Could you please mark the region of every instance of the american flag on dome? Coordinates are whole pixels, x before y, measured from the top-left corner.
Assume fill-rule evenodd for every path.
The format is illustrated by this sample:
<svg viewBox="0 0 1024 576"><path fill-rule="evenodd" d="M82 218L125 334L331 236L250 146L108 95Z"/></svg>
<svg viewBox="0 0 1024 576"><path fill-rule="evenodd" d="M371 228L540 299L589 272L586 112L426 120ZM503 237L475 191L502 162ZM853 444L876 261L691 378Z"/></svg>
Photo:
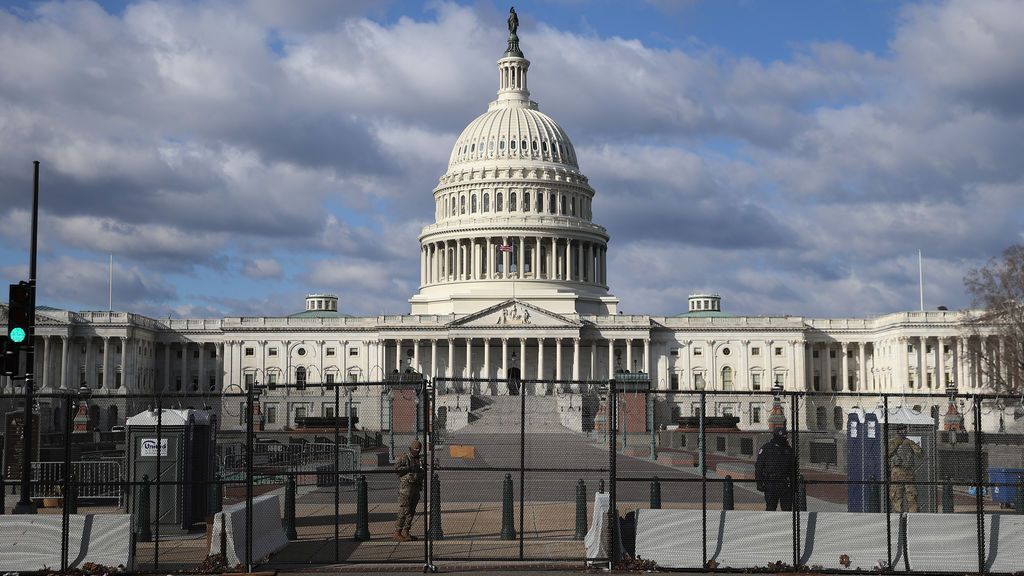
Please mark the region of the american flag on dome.
<svg viewBox="0 0 1024 576"><path fill-rule="evenodd" d="M502 244L498 247L500 251L505 252L513 252L513 246L509 244Z"/></svg>

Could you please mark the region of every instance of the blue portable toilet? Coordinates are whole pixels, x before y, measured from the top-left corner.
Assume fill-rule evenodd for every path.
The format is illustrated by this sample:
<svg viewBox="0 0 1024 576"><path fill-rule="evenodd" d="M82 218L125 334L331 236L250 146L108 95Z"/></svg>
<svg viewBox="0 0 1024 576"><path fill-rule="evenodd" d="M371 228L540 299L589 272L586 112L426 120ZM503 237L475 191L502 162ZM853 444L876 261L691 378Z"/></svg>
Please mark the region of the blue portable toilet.
<svg viewBox="0 0 1024 576"><path fill-rule="evenodd" d="M865 486L859 482L864 479L863 458L863 448L864 428L863 421L864 413L860 410L853 410L847 417L847 483L848 492L847 503L849 512L864 512Z"/></svg>

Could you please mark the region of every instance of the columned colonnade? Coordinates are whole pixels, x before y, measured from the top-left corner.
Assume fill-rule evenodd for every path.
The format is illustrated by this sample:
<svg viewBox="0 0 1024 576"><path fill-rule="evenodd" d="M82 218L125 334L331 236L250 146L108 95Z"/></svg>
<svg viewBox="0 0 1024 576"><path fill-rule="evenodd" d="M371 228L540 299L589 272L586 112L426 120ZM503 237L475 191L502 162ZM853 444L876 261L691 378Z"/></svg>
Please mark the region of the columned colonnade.
<svg viewBox="0 0 1024 576"><path fill-rule="evenodd" d="M608 247L602 242L542 235L529 236L494 236L465 239L453 239L426 243L421 248L421 286L460 281L503 279L521 280L530 279L562 280L584 282L601 286L607 286L606 264ZM513 247L512 252L498 251L502 243Z"/></svg>

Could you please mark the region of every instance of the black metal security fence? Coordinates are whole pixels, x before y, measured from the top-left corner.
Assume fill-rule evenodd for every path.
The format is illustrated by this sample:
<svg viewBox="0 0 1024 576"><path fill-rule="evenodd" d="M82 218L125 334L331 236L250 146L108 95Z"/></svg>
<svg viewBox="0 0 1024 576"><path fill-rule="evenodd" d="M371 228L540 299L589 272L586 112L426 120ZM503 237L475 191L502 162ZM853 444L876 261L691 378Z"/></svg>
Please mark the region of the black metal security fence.
<svg viewBox="0 0 1024 576"><path fill-rule="evenodd" d="M379 382L228 386L224 391L139 394L86 390L37 392L31 455L23 451L24 406L21 394L0 394L4 422L2 511L6 514L24 498L39 506L36 516L0 515L1 545L18 546L17 564L0 570L67 569L89 562L143 571L190 572L262 565L281 568L347 563L410 563L428 568L467 561L571 563L696 570L1010 573L1024 564L1024 432L1014 418L1022 399L983 395L651 390L645 374L623 374L611 381L427 379L413 373ZM396 535L400 479L392 466L415 438L425 447L413 542Z"/></svg>

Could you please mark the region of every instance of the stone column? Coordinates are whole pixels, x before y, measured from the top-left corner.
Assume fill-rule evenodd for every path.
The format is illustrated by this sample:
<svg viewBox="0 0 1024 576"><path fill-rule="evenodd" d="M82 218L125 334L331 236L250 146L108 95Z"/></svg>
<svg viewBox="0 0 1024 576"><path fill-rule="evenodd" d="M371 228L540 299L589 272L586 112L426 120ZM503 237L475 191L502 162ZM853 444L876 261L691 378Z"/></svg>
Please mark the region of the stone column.
<svg viewBox="0 0 1024 576"><path fill-rule="evenodd" d="M501 278L505 279L509 277L509 271L510 261L509 252L505 251L501 251L502 261L502 269ZM503 238L503 245L509 245L509 240L507 236Z"/></svg>
<svg viewBox="0 0 1024 576"><path fill-rule="evenodd" d="M472 350L472 338L469 337L465 338L466 344L466 349L465 368L464 373L466 378L472 378L472 368L471 364L472 356L471 352Z"/></svg>
<svg viewBox="0 0 1024 576"><path fill-rule="evenodd" d="M112 388L110 373L110 355L111 338L108 336L102 336L103 348L102 365L102 381L98 383L99 387L108 390Z"/></svg>
<svg viewBox="0 0 1024 576"><path fill-rule="evenodd" d="M484 353L483 360L483 372L482 377L485 379L491 379L490 362L489 358L490 354L489 352L490 348L490 337L483 337L483 349Z"/></svg>
<svg viewBox="0 0 1024 576"><path fill-rule="evenodd" d="M412 364L413 362L413 370L419 373L423 373L419 358L419 351L420 347L418 339L412 339L413 351Z"/></svg>
<svg viewBox="0 0 1024 576"><path fill-rule="evenodd" d="M500 370L499 374L502 379L508 379L508 339L507 337L502 337L501 340L502 349L501 353ZM505 391L507 394L507 386Z"/></svg>
<svg viewBox="0 0 1024 576"><path fill-rule="evenodd" d="M448 344L447 350L448 354L448 360L446 368L445 374L447 378L452 378L454 373L453 371L454 359L454 338L448 338L447 342Z"/></svg>
<svg viewBox="0 0 1024 576"><path fill-rule="evenodd" d="M774 340L766 340L766 350L767 358L766 362L767 370L767 381L763 384L767 389L771 389L774 384Z"/></svg>
<svg viewBox="0 0 1024 576"><path fill-rule="evenodd" d="M219 391L223 390L224 374L224 369L225 365L224 358L224 342L218 342L215 347L217 359L217 369L215 381L215 390Z"/></svg>
<svg viewBox="0 0 1024 576"><path fill-rule="evenodd" d="M632 356L633 338L626 338L625 341L626 363L626 370L632 372L636 372L635 366L633 365Z"/></svg>
<svg viewBox="0 0 1024 576"><path fill-rule="evenodd" d="M825 342L824 345L823 364L824 362L823 377L823 390L833 390L831 378L832 378L831 369L832 369L831 362L831 353L832 347L831 342Z"/></svg>
<svg viewBox="0 0 1024 576"><path fill-rule="evenodd" d="M201 342L197 343L198 349L199 347L198 369L196 389L200 391L204 389L204 382L206 381L205 374L205 357L206 353L205 342Z"/></svg>
<svg viewBox="0 0 1024 576"><path fill-rule="evenodd" d="M608 356L607 377L609 380L614 378L614 344L615 340L612 338L607 339L608 345Z"/></svg>
<svg viewBox="0 0 1024 576"><path fill-rule="evenodd" d="M537 375L536 378L541 381L546 380L546 376L544 372L544 355L545 339L542 337L537 338L538 352ZM535 388L535 393L538 395L542 395L546 389L546 384L538 383Z"/></svg>
<svg viewBox="0 0 1024 576"><path fill-rule="evenodd" d="M556 365L555 374L555 379L560 381L562 378L562 338L554 338L555 346L555 353L556 358L555 361Z"/></svg>
<svg viewBox="0 0 1024 576"><path fill-rule="evenodd" d="M867 373L866 358L866 342L862 341L858 343L859 358L858 367L858 385L857 389L861 391L867 390L868 386L865 377Z"/></svg>
<svg viewBox="0 0 1024 576"><path fill-rule="evenodd" d="M514 253L516 258L517 265L516 276L517 280L522 280L524 277L525 251L525 237L516 237L516 245Z"/></svg>
<svg viewBox="0 0 1024 576"><path fill-rule="evenodd" d="M187 390L188 383L187 385L188 378L187 365L188 347L186 341L181 341L181 361L180 365L181 375L181 390ZM123 347L123 351L127 353L127 346ZM261 374L265 375L265 366L261 366L264 370ZM121 357L124 359L125 355Z"/></svg>
<svg viewBox="0 0 1024 576"><path fill-rule="evenodd" d="M70 346L69 337L65 335L61 335L61 364L59 388L64 389L68 389L69 387L68 373L69 355L69 350Z"/></svg>
<svg viewBox="0 0 1024 576"><path fill-rule="evenodd" d="M897 341L898 370L899 370L898 378L895 382L899 384L901 391L906 391L909 386L909 356L907 348L908 344L908 337L900 336Z"/></svg>
<svg viewBox="0 0 1024 576"><path fill-rule="evenodd" d="M583 254L582 241L578 241L576 245L577 267L578 265L576 277L577 281L583 281L584 277L584 265Z"/></svg>
<svg viewBox="0 0 1024 576"><path fill-rule="evenodd" d="M164 346L165 355L164 353L164 371L163 375L164 379L163 387L163 391L166 391L170 389L170 359L172 351L171 343L165 341Z"/></svg>
<svg viewBox="0 0 1024 576"><path fill-rule="evenodd" d="M573 354L572 377L573 381L578 381L580 378L580 373L579 369L580 363L580 338L573 338Z"/></svg>
<svg viewBox="0 0 1024 576"><path fill-rule="evenodd" d="M849 375L848 350L848 343L844 341L845 342L841 342L841 348L842 360L841 364L842 376L842 383L839 390L845 390L850 387L849 382Z"/></svg>
<svg viewBox="0 0 1024 576"><path fill-rule="evenodd" d="M541 248L542 242L540 237L534 237L535 244L535 248L533 266L533 278L537 280L541 279Z"/></svg>
<svg viewBox="0 0 1024 576"><path fill-rule="evenodd" d="M655 373L651 370L650 351L650 338L643 338L643 360L644 372L650 376L654 380Z"/></svg>
<svg viewBox="0 0 1024 576"><path fill-rule="evenodd" d="M965 389L966 385L964 366L964 345L965 339L961 337L953 337L954 365L954 374L955 382L958 388Z"/></svg>
<svg viewBox="0 0 1024 576"><path fill-rule="evenodd" d="M947 385L945 373L945 338L941 337L937 337L936 352L936 376L935 381L936 387L940 390L944 390Z"/></svg>
<svg viewBox="0 0 1024 576"><path fill-rule="evenodd" d="M713 390L721 389L716 386L719 381L717 371L717 355L715 346L716 342L713 340L708 340L707 342L709 354L708 359L709 366L707 383L709 388Z"/></svg>
<svg viewBox="0 0 1024 576"><path fill-rule="evenodd" d="M519 338L520 346L520 379L526 379L526 372L525 368L526 364L526 338ZM520 394L525 394L525 386L520 386Z"/></svg>
<svg viewBox="0 0 1024 576"><path fill-rule="evenodd" d="M566 241L565 253L564 257L565 261L565 280L573 280L572 274L571 249L571 245L572 241L567 238Z"/></svg>
<svg viewBox="0 0 1024 576"><path fill-rule="evenodd" d="M430 360L430 375L435 378L438 376L437 363L437 339L433 337L430 341L431 345Z"/></svg>
<svg viewBox="0 0 1024 576"><path fill-rule="evenodd" d="M796 340L793 344L794 374L792 386L794 390L810 390L812 387L807 378L807 369L806 365L807 357L806 341L802 340Z"/></svg>

